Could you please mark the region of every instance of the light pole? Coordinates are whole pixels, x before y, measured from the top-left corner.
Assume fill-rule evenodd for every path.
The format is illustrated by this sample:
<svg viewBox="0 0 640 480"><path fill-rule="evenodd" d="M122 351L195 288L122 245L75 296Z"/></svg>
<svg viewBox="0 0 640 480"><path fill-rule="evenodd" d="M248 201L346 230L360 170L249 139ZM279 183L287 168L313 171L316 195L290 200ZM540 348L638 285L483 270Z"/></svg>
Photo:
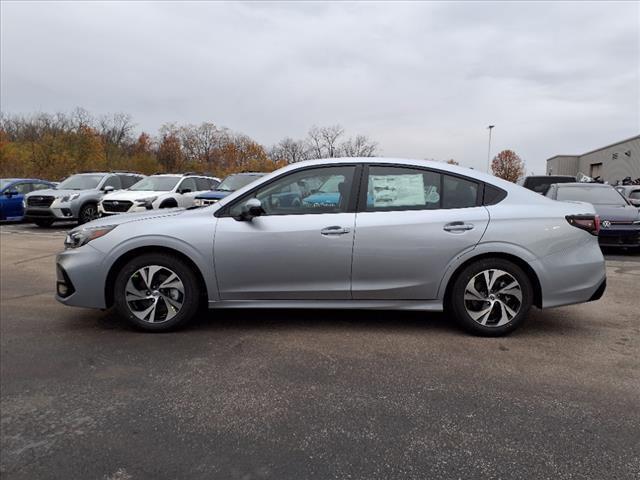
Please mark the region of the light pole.
<svg viewBox="0 0 640 480"><path fill-rule="evenodd" d="M496 126L494 125L490 125L487 127L489 131L488 151L487 168L487 173L491 172L490 171L490 159L491 147L491 143L492 129Z"/></svg>

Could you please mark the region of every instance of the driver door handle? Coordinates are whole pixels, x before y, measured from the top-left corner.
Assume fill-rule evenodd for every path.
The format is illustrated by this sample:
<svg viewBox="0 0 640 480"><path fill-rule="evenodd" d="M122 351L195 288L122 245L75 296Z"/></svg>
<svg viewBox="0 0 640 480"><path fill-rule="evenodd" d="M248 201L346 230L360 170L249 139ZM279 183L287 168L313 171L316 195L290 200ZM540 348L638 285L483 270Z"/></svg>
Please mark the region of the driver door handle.
<svg viewBox="0 0 640 480"><path fill-rule="evenodd" d="M350 229L348 228L343 227L339 226L330 226L322 229L320 233L325 236L332 235L341 235L346 234L350 232Z"/></svg>
<svg viewBox="0 0 640 480"><path fill-rule="evenodd" d="M459 221L455 222L453 222L446 224L443 228L445 231L450 232L461 232L471 230L475 227L474 226L473 224L469 224Z"/></svg>

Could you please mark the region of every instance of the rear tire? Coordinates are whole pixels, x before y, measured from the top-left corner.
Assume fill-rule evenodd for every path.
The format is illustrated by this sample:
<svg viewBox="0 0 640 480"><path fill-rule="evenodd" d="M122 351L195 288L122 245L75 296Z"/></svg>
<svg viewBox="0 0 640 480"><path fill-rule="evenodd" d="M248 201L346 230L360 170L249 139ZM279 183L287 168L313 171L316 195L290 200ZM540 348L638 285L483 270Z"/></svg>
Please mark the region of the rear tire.
<svg viewBox="0 0 640 480"><path fill-rule="evenodd" d="M201 291L197 277L192 268L179 258L166 254L150 253L132 259L121 269L116 278L114 286L114 304L118 313L136 328L150 332L162 332L176 329L184 325L196 315L200 305Z"/></svg>
<svg viewBox="0 0 640 480"><path fill-rule="evenodd" d="M38 219L33 222L38 226L43 228L50 227L53 223L54 221L50 219Z"/></svg>
<svg viewBox="0 0 640 480"><path fill-rule="evenodd" d="M523 324L531 307L533 300L533 290L530 279L522 269L512 262L499 258L478 260L465 268L456 278L452 287L448 307L460 325L472 334L482 336L495 337L505 335L515 330Z"/></svg>

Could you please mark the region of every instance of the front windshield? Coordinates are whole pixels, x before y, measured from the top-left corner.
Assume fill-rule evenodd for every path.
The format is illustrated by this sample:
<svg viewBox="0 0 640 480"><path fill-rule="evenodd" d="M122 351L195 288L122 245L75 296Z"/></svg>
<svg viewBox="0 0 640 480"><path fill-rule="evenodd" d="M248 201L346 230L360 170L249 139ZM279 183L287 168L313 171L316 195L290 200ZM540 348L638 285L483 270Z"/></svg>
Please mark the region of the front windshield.
<svg viewBox="0 0 640 480"><path fill-rule="evenodd" d="M230 175L225 178L216 188L217 190L226 191L234 191L239 189L247 185L252 182L261 177L261 175Z"/></svg>
<svg viewBox="0 0 640 480"><path fill-rule="evenodd" d="M343 181L342 177L338 176L332 176L326 181L321 186L318 191L320 193L339 193L339 184Z"/></svg>
<svg viewBox="0 0 640 480"><path fill-rule="evenodd" d="M91 175L85 174L79 174L77 175L73 175L69 177L60 183L57 188L61 190L83 190L96 189L101 181L105 176L102 174Z"/></svg>
<svg viewBox="0 0 640 480"><path fill-rule="evenodd" d="M171 191L182 177L174 176L152 176L143 179L129 188L129 190L138 191Z"/></svg>
<svg viewBox="0 0 640 480"><path fill-rule="evenodd" d="M597 205L626 205L625 201L618 191L613 188L594 187L582 186L571 186L573 187L558 188L557 199L564 201L582 201Z"/></svg>

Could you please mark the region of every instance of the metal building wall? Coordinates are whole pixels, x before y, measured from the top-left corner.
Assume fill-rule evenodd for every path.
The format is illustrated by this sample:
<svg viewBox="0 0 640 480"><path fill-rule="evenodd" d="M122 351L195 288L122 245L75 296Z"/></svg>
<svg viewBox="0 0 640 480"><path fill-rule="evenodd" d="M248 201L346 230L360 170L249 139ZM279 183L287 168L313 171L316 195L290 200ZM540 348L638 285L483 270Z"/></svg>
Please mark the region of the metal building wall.
<svg viewBox="0 0 640 480"><path fill-rule="evenodd" d="M546 171L547 175L576 175L578 171L579 156L558 155L547 160L547 169Z"/></svg>
<svg viewBox="0 0 640 480"><path fill-rule="evenodd" d="M640 178L640 135L629 140L581 155L579 161L579 170L587 175L591 175L592 165L602 163L601 178L608 183L613 184L617 181L629 176L633 179Z"/></svg>

